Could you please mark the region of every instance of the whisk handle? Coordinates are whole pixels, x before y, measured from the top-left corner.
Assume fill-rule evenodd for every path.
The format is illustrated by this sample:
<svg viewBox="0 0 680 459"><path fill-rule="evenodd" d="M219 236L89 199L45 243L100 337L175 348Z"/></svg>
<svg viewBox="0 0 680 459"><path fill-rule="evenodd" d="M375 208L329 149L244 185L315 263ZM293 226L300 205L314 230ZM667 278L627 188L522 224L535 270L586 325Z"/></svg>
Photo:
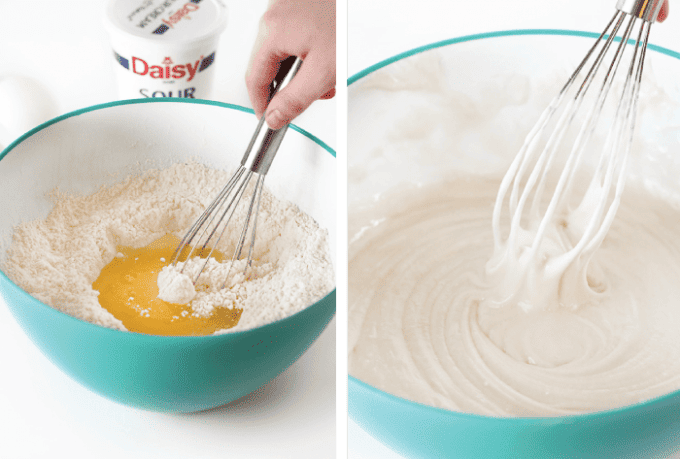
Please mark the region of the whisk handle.
<svg viewBox="0 0 680 459"><path fill-rule="evenodd" d="M243 158L241 164L254 172L264 175L267 173L286 132L288 128L288 124L277 130L273 130L266 127L264 115L262 116L255 131ZM270 85L269 92L268 103L272 99L277 92L288 84L298 71L302 63L302 59L292 56L283 61L276 76Z"/></svg>
<svg viewBox="0 0 680 459"><path fill-rule="evenodd" d="M619 10L637 17L651 23L655 22L664 0L618 0L616 7Z"/></svg>
<svg viewBox="0 0 680 459"><path fill-rule="evenodd" d="M269 87L269 96L267 102L268 104L278 91L289 83L298 71L302 63L301 59L295 56L291 56L281 62L277 74Z"/></svg>

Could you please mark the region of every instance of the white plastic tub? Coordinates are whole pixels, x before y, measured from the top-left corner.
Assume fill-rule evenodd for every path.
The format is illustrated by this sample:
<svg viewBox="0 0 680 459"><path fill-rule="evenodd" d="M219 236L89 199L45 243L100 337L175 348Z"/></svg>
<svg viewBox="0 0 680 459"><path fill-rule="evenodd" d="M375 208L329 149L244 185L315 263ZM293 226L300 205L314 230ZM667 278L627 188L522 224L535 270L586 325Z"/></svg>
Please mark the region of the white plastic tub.
<svg viewBox="0 0 680 459"><path fill-rule="evenodd" d="M106 8L105 25L110 37L119 98L123 99L144 98L186 98L209 99L212 86L217 43L227 23L227 9L220 0L110 0Z"/></svg>

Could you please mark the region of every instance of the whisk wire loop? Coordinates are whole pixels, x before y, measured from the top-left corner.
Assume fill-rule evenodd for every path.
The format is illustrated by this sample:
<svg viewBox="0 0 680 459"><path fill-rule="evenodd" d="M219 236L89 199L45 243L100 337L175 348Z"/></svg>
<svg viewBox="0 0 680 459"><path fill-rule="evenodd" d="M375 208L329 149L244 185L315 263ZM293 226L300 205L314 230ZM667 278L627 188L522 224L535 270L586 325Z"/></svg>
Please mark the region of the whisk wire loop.
<svg viewBox="0 0 680 459"><path fill-rule="evenodd" d="M583 156L587 146L594 132L620 63L624 48L630 36L634 23L637 19L631 15L621 40L617 48L613 59L606 73L596 100L588 114L578 133L564 168L562 170L552 198L537 231L531 250L532 255L536 253L544 237L547 228L557 210L564 204L564 200L569 197L568 191L573 186L575 174L583 162ZM582 101L590 84L593 80L603 59L600 59L586 77L589 82L583 91L578 93L576 97ZM560 129L560 141L563 134L575 118L580 102L579 102L577 110L571 111L567 125ZM600 214L604 201L600 200L598 207L593 214L593 218ZM581 240L592 235L590 224ZM551 158L557 149L557 145L551 145ZM610 45L614 33L612 33L607 41L605 49ZM616 23L619 27L625 15L621 12L621 19ZM541 196L535 193L534 198L535 202L539 201ZM615 121L619 114L615 114ZM541 176L546 179L547 174ZM605 153L601 158L607 157ZM625 100L624 95L620 100ZM521 215L522 208L518 211Z"/></svg>
<svg viewBox="0 0 680 459"><path fill-rule="evenodd" d="M495 246L514 258L526 249L529 259L535 259L550 228L554 227L563 210L571 204L577 204L573 211L580 223L573 242L560 233L561 243L565 248L564 253L552 261L557 265L568 265L578 257L587 258L602 242L615 215L625 182L625 171L632 142L644 61L652 22L660 7L658 0L652 5L638 5L643 1L621 0L618 9L558 94L540 116L502 180L496 199L492 219ZM624 55L632 47L632 57L626 71L625 81L613 115L613 121L598 157L590 147ZM567 156L562 157L560 153L567 133L579 114L589 89L597 79L602 79L595 97L588 96L592 104L583 117ZM594 159L595 166L584 194L574 203L573 186L582 175L589 158ZM504 241L500 223L506 204L509 217L509 233ZM489 266L492 271L495 263L504 263L505 256L497 252ZM637 24L641 22L633 47L627 46ZM608 65L604 66L605 59L613 49L613 56ZM561 170L557 168L557 158L564 160ZM611 47L621 30L618 46ZM546 196L548 186L552 187L552 196ZM579 77L590 63L584 77ZM602 67L605 71L603 76L598 76ZM533 227L523 228L525 223L530 223Z"/></svg>
<svg viewBox="0 0 680 459"><path fill-rule="evenodd" d="M191 249L186 259L190 259L197 252L202 255L209 248L209 252L197 273L192 273L194 286L197 283L223 238L244 196L252 187L252 194L246 208L244 220L222 288L226 285L233 265L241 258L246 241L250 235L247 259L243 273L244 277L252 264L257 227L257 217L259 212L265 177L287 130L287 125L275 131L266 127L264 117L261 117L238 168L225 186L191 227L181 241L174 253L172 264L176 266L188 245ZM293 55L281 62L279 70L269 89L269 100L292 80L302 65L302 60ZM249 185L253 176L258 177L253 187ZM187 265L183 264L180 272L183 272Z"/></svg>
<svg viewBox="0 0 680 459"><path fill-rule="evenodd" d="M230 199L225 199L222 203L228 203L224 208L219 219L206 239L202 248L205 249L215 234L218 228L222 228L217 238L214 242L209 253L206 258L201 268L193 281L196 285L201 274L205 269L215 250L222 238L241 200L244 195L252 175L253 171L246 171L244 180L238 182L238 187ZM247 230L248 220L244 223L243 231ZM238 255L232 259L232 265L235 258L238 259ZM206 230L210 227L207 225ZM226 223L222 224L223 220ZM237 248L234 253L236 254Z"/></svg>
<svg viewBox="0 0 680 459"><path fill-rule="evenodd" d="M224 186L216 198L211 203L201 215L193 224L182 239L178 246L173 253L172 257L173 261L172 264L175 265L178 261L185 247L191 243L201 229L204 228L203 234L205 233L205 229L204 225L209 218L211 222L214 218L214 211L223 201L233 188L234 184L237 183L244 169L245 168L240 168L230 179L228 183ZM193 254L193 247L191 251L187 259Z"/></svg>

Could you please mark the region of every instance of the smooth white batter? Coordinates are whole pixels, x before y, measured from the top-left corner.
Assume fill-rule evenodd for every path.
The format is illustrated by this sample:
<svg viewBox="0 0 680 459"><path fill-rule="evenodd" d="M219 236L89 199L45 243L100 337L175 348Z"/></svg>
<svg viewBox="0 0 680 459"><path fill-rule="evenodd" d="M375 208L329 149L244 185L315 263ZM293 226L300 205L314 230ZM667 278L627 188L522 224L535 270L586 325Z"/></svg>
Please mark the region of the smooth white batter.
<svg viewBox="0 0 680 459"><path fill-rule="evenodd" d="M349 152L349 373L368 384L406 399L446 409L496 416L549 416L602 410L642 401L680 388L680 220L676 132L654 128L672 117L678 107L652 82L644 82L638 123L646 137L638 135L630 158L629 183L609 232L598 247L565 268L546 270L545 260L554 259L574 245L585 229L583 215L593 215L592 199L579 211L561 215L550 228L540 253L531 259L534 270L530 276L522 252L534 239L536 227L526 223L508 259L506 251L509 224L507 212L495 226L502 231L495 248L492 221L494 202L504 173L536 119L566 76L545 81L514 74L481 81L475 93L461 93L455 75L443 78L450 65L440 65L437 50L407 59L367 78L356 86L350 99Z"/></svg>
<svg viewBox="0 0 680 459"><path fill-rule="evenodd" d="M629 189L606 239L593 258L587 272L585 300L575 308L558 305L526 310L516 303L499 308L494 302L496 282L486 274L486 265L494 250L491 217L500 178L472 178L406 191L382 200L375 208L352 213L350 235L364 231L350 246L349 287L349 374L392 394L433 406L489 415L558 415L618 407L680 389L680 241L680 211L638 189ZM558 287L565 290L584 287L566 277Z"/></svg>

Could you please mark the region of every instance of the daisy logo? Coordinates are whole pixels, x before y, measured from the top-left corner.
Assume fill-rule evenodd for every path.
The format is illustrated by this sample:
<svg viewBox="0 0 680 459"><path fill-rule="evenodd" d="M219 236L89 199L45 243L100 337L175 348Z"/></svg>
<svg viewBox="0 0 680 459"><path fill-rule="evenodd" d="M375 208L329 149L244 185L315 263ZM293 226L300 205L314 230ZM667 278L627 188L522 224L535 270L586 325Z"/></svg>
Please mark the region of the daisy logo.
<svg viewBox="0 0 680 459"><path fill-rule="evenodd" d="M166 57L162 60L161 65L153 65L141 57L133 56L129 59L120 55L114 51L114 55L119 64L126 69L131 71L135 74L142 76L147 75L154 79L174 80L187 78L187 82L192 81L197 74L204 71L213 64L215 56L215 51L206 57L202 55L195 61L174 65L173 61L170 57Z"/></svg>

